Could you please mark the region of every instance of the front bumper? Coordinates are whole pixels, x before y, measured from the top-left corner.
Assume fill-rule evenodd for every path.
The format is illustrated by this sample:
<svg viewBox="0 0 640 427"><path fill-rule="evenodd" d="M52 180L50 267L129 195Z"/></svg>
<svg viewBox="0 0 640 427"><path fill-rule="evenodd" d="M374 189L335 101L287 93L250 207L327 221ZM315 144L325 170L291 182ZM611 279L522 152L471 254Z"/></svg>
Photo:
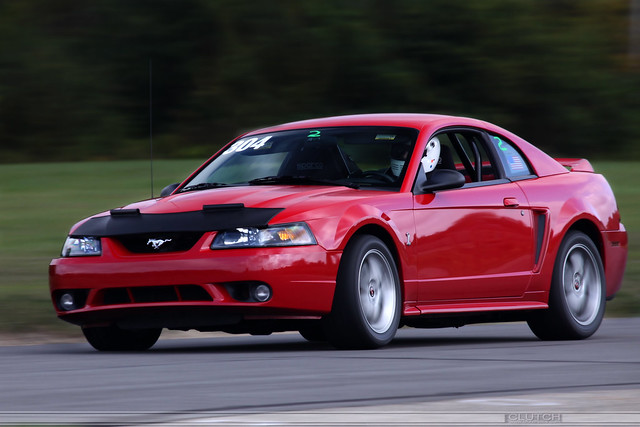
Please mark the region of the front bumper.
<svg viewBox="0 0 640 427"><path fill-rule="evenodd" d="M163 327L181 329L219 329L220 325L232 324L248 319L291 319L318 316L330 313L341 252L326 251L319 245L294 247L210 250L212 236L204 236L190 251L161 254L131 254L117 240L102 238L102 255L97 257L57 258L51 262L49 272L50 289L55 310L61 319L83 326L117 323L124 326L129 323L134 327ZM256 301L247 296L246 290L256 284L267 284L272 290L272 297L264 302ZM59 300L64 293L79 296L80 305L72 309L64 309Z"/></svg>

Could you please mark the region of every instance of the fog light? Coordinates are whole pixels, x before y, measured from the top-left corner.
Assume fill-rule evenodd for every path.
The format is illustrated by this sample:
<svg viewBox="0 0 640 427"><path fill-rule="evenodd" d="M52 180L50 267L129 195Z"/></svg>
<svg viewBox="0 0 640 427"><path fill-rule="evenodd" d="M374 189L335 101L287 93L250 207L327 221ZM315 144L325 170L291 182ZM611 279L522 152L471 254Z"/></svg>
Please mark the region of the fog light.
<svg viewBox="0 0 640 427"><path fill-rule="evenodd" d="M68 311L76 309L76 303L72 294L66 293L62 294L59 300L59 304L62 309L66 311Z"/></svg>
<svg viewBox="0 0 640 427"><path fill-rule="evenodd" d="M264 302L270 299L271 297L271 291L270 287L264 284L260 284L256 286L255 286L253 290L253 296L256 301L260 302Z"/></svg>

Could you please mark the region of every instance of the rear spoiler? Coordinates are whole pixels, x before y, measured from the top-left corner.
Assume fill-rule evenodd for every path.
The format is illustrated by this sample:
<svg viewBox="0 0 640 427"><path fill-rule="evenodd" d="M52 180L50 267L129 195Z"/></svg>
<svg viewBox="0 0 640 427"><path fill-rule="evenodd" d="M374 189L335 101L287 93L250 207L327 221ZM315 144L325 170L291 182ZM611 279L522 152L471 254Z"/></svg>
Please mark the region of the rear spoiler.
<svg viewBox="0 0 640 427"><path fill-rule="evenodd" d="M594 172L593 167L587 159L571 158L555 158L555 160L570 171L573 172Z"/></svg>

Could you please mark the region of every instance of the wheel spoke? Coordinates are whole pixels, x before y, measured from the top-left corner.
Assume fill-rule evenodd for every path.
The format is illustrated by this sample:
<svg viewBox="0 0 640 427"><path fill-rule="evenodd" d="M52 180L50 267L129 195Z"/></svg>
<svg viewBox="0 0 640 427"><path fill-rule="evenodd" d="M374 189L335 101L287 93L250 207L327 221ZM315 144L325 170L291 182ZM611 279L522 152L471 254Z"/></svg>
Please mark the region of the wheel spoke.
<svg viewBox="0 0 640 427"><path fill-rule="evenodd" d="M371 269L371 279L375 279L376 283L381 284L383 283L383 280L382 280L384 276L380 262L372 262Z"/></svg>
<svg viewBox="0 0 640 427"><path fill-rule="evenodd" d="M366 257L363 261L360 272L359 281L360 300L364 316L370 322L373 315L374 307L370 300L371 299L370 292L370 286L373 273L373 266L370 258Z"/></svg>
<svg viewBox="0 0 640 427"><path fill-rule="evenodd" d="M359 284L360 297L363 301L368 298L369 290L369 284L371 276L371 272L370 263L368 259L364 259L362 264L358 280L359 280L358 286Z"/></svg>
<svg viewBox="0 0 640 427"><path fill-rule="evenodd" d="M574 290L574 286L573 282L574 278L574 274L572 270L570 268L566 268L564 272L563 279L564 292L567 295Z"/></svg>
<svg viewBox="0 0 640 427"><path fill-rule="evenodd" d="M582 273L584 268L584 257L577 250L573 252L569 258L570 263L572 268L571 269L573 273Z"/></svg>
<svg viewBox="0 0 640 427"><path fill-rule="evenodd" d="M584 274L582 278L583 286L586 288L585 291L589 291L594 285L596 282L596 276L594 273L592 266L589 266L589 268L585 269Z"/></svg>
<svg viewBox="0 0 640 427"><path fill-rule="evenodd" d="M381 315L381 305L378 303L374 303L369 305L371 306L371 307L369 315L369 319L372 324L376 324L380 321Z"/></svg>
<svg viewBox="0 0 640 427"><path fill-rule="evenodd" d="M375 305L374 305L367 301L363 301L362 307L363 309L364 314L367 320L371 323L375 310Z"/></svg>
<svg viewBox="0 0 640 427"><path fill-rule="evenodd" d="M577 293L570 287L566 287L565 292L567 304L571 312L575 315L579 312L581 304L581 299Z"/></svg>

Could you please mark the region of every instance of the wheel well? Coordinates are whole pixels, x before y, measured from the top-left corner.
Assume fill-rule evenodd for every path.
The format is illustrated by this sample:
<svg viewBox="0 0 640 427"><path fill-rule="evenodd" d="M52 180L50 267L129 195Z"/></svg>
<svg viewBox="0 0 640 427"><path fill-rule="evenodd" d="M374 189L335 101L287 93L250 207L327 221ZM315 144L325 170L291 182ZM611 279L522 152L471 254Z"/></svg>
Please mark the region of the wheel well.
<svg viewBox="0 0 640 427"><path fill-rule="evenodd" d="M603 242L599 231L596 225L592 222L586 219L582 219L571 225L569 231L574 230L580 231L587 235L595 244L599 252L600 256L604 264L604 259Z"/></svg>

